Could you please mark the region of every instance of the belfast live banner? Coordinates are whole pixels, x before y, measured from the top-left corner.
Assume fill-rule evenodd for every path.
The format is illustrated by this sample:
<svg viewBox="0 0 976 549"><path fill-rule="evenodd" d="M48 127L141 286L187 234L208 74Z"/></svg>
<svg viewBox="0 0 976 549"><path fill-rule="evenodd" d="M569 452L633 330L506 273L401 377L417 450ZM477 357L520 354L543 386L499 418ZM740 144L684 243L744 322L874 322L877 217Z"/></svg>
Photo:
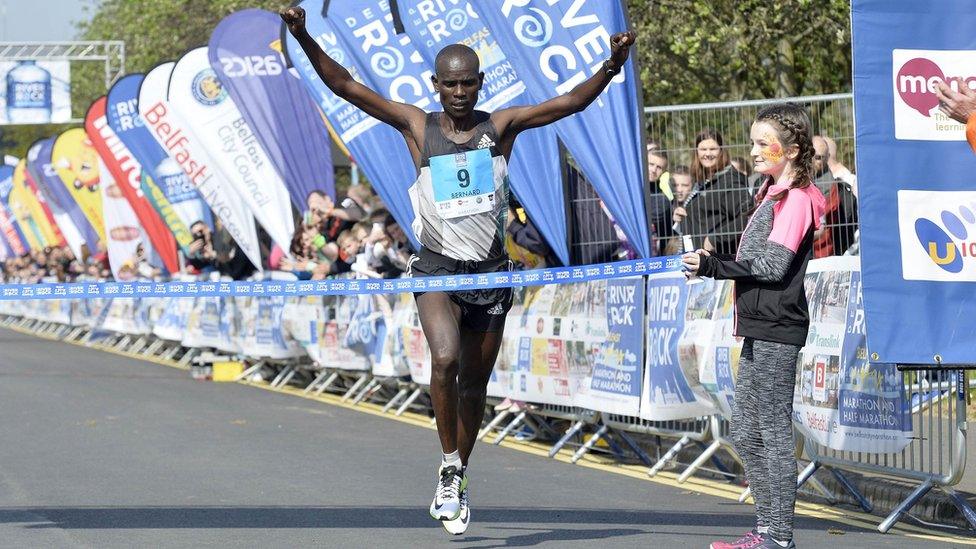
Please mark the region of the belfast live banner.
<svg viewBox="0 0 976 549"><path fill-rule="evenodd" d="M965 127L940 113L935 89L939 82L976 89L976 33L972 33L974 9L972 0L942 0L933 3L910 0L854 0L852 7L855 114L860 227L866 321L869 326L869 360L873 363L936 364L971 364L976 361L976 322L969 321L976 306L976 195L973 184L976 156L965 142Z"/></svg>
<svg viewBox="0 0 976 549"><path fill-rule="evenodd" d="M285 183L258 139L253 128L239 110L237 102L229 94L208 60L208 48L202 47L189 51L177 62L170 77L168 100L184 120L191 121L190 126L221 172L275 243L285 251L289 251L294 228L292 209Z"/></svg>
<svg viewBox="0 0 976 549"><path fill-rule="evenodd" d="M298 74L331 126L334 134L346 146L355 162L362 168L371 184L410 239L416 249L420 244L410 227L415 217L407 190L408 186L416 177L416 169L402 136L396 129L380 122L338 96L328 88L320 78L296 39L283 27L287 47L286 54L289 63ZM327 54L350 71L354 78L368 85L344 43L340 41L331 21L321 15L322 4L321 0L305 0L298 4L306 10L306 27L310 35Z"/></svg>
<svg viewBox="0 0 976 549"><path fill-rule="evenodd" d="M440 50L448 45L458 43L467 45L477 52L480 62L480 69L485 75L484 85L480 93L477 108L489 112L511 107L530 105L533 101L513 64L491 34L472 2L465 0L448 3L439 3L426 0L397 0L394 21L395 30L405 32L430 68L434 68L436 57ZM565 211L565 200L561 170L561 157L555 131L550 125L523 132L519 137L509 161L511 188L531 219L546 221L535 224L555 254L565 266L570 264Z"/></svg>
<svg viewBox="0 0 976 549"><path fill-rule="evenodd" d="M636 416L640 403L643 314L643 282L640 278L516 288L515 304L507 319L505 341L488 389L492 395L548 404L577 406L612 413Z"/></svg>
<svg viewBox="0 0 976 549"><path fill-rule="evenodd" d="M577 0L571 1L520 0L481 2L476 4L491 33L513 64L537 103L566 93L602 69L603 62L610 54L610 35L629 29L626 11L621 0ZM582 112L553 124L559 137L598 193L636 251L646 258L650 253L650 241L644 199L644 184L647 172L642 132L644 125L639 76L636 71L635 52L631 51L629 60L600 96Z"/></svg>
<svg viewBox="0 0 976 549"><path fill-rule="evenodd" d="M55 138L51 153L51 162L69 195L75 202L96 233L99 239L105 241L105 225L103 217L102 197L99 187L99 156L84 128L70 128Z"/></svg>
<svg viewBox="0 0 976 549"><path fill-rule="evenodd" d="M299 78L287 69L282 55L281 18L277 14L257 9L245 9L231 14L221 20L211 34L208 46L209 61L221 82L238 107L277 171L284 180L294 205L300 211L308 210L307 199L312 192L320 192L336 199L330 140L318 109Z"/></svg>
<svg viewBox="0 0 976 549"><path fill-rule="evenodd" d="M175 107L167 100L167 92L176 62L165 62L149 70L139 90L139 106L140 114L160 146L179 164L224 228L258 270L262 266L254 218L244 199L239 195L217 166L207 150Z"/></svg>
<svg viewBox="0 0 976 549"><path fill-rule="evenodd" d="M92 104L86 116L85 127L90 139L102 160L102 165L112 177L138 219L139 224L168 273L177 273L179 269L175 238L141 190L142 167L108 124L106 113L106 97L102 96Z"/></svg>
<svg viewBox="0 0 976 549"><path fill-rule="evenodd" d="M898 452L910 443L912 435L911 404L906 397L904 374L892 364L873 364L868 361L859 257L833 257L810 262L805 281L811 318L809 336L799 358L794 398L794 420L803 434L821 444L836 450L878 453Z"/></svg>

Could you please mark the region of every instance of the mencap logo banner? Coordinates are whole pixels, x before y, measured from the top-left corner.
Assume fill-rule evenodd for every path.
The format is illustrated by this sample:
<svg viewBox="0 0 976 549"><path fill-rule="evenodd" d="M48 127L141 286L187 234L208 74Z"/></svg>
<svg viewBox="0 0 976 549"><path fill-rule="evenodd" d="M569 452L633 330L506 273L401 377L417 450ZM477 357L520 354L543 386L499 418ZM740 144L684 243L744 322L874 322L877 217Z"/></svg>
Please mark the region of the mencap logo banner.
<svg viewBox="0 0 976 549"><path fill-rule="evenodd" d="M566 93L602 69L603 63L611 54L609 39L612 34L629 30L625 9L619 0L506 0L478 4L481 16L538 103ZM642 102L638 92L639 81L632 51L630 59L600 97L584 111L553 124L557 134L575 159L637 251L645 257L650 256L650 240L644 201L645 161L642 146Z"/></svg>
<svg viewBox="0 0 976 549"><path fill-rule="evenodd" d="M98 155L90 139L83 128L72 128L64 132L55 139L51 154L52 163L65 188L98 235L98 239L104 241L105 235L102 201L99 185Z"/></svg>
<svg viewBox="0 0 976 549"><path fill-rule="evenodd" d="M892 81L894 85L894 98L895 134L897 139L912 140L965 141L965 127L942 113L938 108L939 101L936 92L939 83L946 82L957 92L960 85L976 90L976 50L958 51L895 49L892 53ZM963 82L959 84L957 78L962 78Z"/></svg>
<svg viewBox="0 0 976 549"><path fill-rule="evenodd" d="M198 137L180 114L178 107L170 103L167 96L171 78L178 63L166 61L148 72L140 87L138 104L141 116L154 139L179 165L228 233L241 248L252 263L260 269L262 264L252 212L218 167ZM183 92L188 96L186 89L192 87L188 84ZM187 70L190 75L198 73Z"/></svg>
<svg viewBox="0 0 976 549"><path fill-rule="evenodd" d="M976 206L973 202L973 175L976 171L976 157L966 143L961 125L943 119L933 95L935 86L945 78L962 76L964 85L974 86L972 52L976 51L976 38L971 31L972 2L956 0L929 3L906 0L853 0L854 87L862 273L869 356L871 363L942 364L967 364L976 361L976 323L964 321L976 305L976 268L970 255L976 229Z"/></svg>
<svg viewBox="0 0 976 549"><path fill-rule="evenodd" d="M307 210L307 199L313 191L321 191L335 199L334 177L328 133L314 104L297 77L285 69L280 32L281 19L277 14L257 9L248 9L228 15L214 29L209 42L209 58L211 64L279 173L284 179L294 205L300 211Z"/></svg>
<svg viewBox="0 0 976 549"><path fill-rule="evenodd" d="M138 111L139 90L144 78L144 74L130 74L117 81L110 90L107 99L107 118L110 126L143 167L142 180L142 190L175 237L178 243L186 252L193 239L189 229L196 221L212 225L209 211L201 200L197 191L183 170L160 146L151 135Z"/></svg>
<svg viewBox="0 0 976 549"><path fill-rule="evenodd" d="M398 223L416 247L420 247L410 226L415 216L407 190L416 177L416 168L400 133L388 125L382 123L336 95L322 82L304 51L293 36L283 27L289 62L293 65L335 132L348 149L352 157L361 168ZM306 10L306 26L309 33L327 54L350 71L354 78L371 86L338 36L333 22L321 16L322 0L306 0L297 4Z"/></svg>
<svg viewBox="0 0 976 549"><path fill-rule="evenodd" d="M98 233L64 184L53 162L53 153L55 138L49 138L38 141L28 150L27 161L27 166L35 181L44 192L52 209L56 206L65 212L79 232L90 252L97 251L99 237Z"/></svg>
<svg viewBox="0 0 976 549"><path fill-rule="evenodd" d="M429 68L434 68L436 56L443 47L456 43L467 45L477 52L485 78L477 108L490 112L507 107L528 105L533 103L522 79L470 2L462 1L441 4L424 0L397 0L396 5L403 29L426 62ZM560 156L555 130L548 126L528 131L519 136L509 164L511 188L564 266L569 264L569 255Z"/></svg>
<svg viewBox="0 0 976 549"><path fill-rule="evenodd" d="M103 96L95 101L89 109L85 122L85 128L94 146L121 193L127 199L147 236L162 261L165 268L171 273L178 273L179 267L174 236L149 202L142 190L142 167L125 145L108 124L106 113L107 99Z"/></svg>
<svg viewBox="0 0 976 549"><path fill-rule="evenodd" d="M179 61L170 76L169 100L183 120L192 121L191 129L233 192L253 214L271 237L284 251L289 249L294 229L291 203L285 184L237 105L210 64L207 46L188 51Z"/></svg>

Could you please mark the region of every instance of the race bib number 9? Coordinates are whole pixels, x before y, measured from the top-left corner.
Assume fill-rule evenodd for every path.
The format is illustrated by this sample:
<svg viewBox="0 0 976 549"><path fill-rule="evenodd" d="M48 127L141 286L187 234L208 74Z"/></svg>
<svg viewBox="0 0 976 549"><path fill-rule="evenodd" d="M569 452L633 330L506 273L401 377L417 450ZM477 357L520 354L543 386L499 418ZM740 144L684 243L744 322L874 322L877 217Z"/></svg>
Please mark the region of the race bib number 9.
<svg viewBox="0 0 976 549"><path fill-rule="evenodd" d="M430 170L436 208L439 216L443 219L452 219L492 211L495 205L494 170L490 151L486 148L472 151L438 156L430 158Z"/></svg>

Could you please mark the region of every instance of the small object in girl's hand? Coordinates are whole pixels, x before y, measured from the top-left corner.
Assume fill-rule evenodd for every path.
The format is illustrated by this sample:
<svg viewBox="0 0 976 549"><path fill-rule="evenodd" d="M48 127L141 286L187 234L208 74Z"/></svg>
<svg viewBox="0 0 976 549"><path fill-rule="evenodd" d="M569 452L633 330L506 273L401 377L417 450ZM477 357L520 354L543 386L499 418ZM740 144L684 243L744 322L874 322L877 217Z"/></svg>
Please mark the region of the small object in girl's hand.
<svg viewBox="0 0 976 549"><path fill-rule="evenodd" d="M682 235L683 251L686 252L696 252L691 236L690 235ZM696 284L702 282L702 279L696 275L692 275L688 273L687 268L684 268L686 276L686 284Z"/></svg>

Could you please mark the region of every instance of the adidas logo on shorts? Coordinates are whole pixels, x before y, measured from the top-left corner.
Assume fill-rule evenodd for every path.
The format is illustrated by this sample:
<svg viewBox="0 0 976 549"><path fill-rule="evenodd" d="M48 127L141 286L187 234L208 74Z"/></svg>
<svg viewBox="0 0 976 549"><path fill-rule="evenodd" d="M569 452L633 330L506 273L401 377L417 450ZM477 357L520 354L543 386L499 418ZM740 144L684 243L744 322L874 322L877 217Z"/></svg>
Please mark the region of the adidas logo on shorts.
<svg viewBox="0 0 976 549"><path fill-rule="evenodd" d="M489 148L497 144L486 134L484 134L478 144L478 148L481 149Z"/></svg>
<svg viewBox="0 0 976 549"><path fill-rule="evenodd" d="M497 303L491 308L487 311L487 314L494 315L499 315L504 314L504 309L501 303Z"/></svg>

